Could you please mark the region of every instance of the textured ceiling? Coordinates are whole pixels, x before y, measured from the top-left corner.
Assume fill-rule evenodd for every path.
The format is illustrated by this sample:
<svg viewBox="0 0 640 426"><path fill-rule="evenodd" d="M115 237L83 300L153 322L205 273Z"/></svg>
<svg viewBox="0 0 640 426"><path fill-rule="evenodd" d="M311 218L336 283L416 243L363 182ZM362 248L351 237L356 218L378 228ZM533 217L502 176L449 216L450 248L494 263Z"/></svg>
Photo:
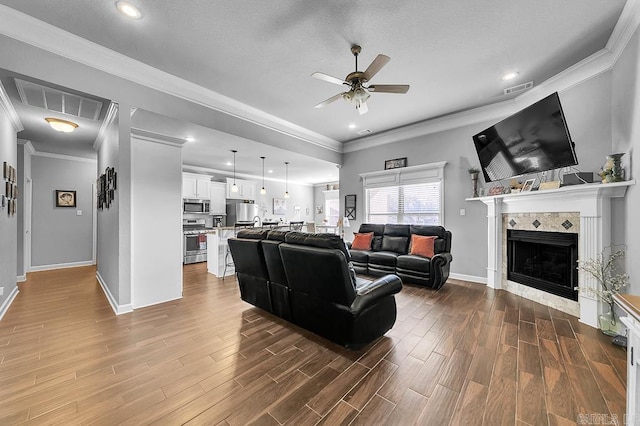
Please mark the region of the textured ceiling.
<svg viewBox="0 0 640 426"><path fill-rule="evenodd" d="M62 3L43 0L0 0L1 3L108 48L339 141L357 139L356 131L367 128L376 132L507 99L502 95L503 88L529 81L538 84L604 47L624 6L624 0L526 0L458 1L444 2L432 0L350 1L277 0L265 2L251 1L191 0L187 2L164 0L131 0L143 12L143 18L137 21L125 20L115 9L115 1L66 0ZM360 117L352 106L341 100L322 109L313 109L315 104L341 91L340 87L309 77L317 70L343 79L355 66L349 49L354 42L364 47L359 62L361 71L380 53L390 56L392 60L372 81L378 84L411 84L407 95L374 94L369 101L369 113ZM520 71L518 79L505 83L500 78L506 71Z"/></svg>

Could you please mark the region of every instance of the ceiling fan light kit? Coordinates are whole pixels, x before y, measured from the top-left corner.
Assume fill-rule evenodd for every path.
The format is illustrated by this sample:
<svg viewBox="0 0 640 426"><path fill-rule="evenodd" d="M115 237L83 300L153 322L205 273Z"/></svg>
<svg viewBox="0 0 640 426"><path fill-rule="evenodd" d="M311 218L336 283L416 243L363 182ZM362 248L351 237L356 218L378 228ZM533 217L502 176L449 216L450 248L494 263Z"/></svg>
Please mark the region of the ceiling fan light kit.
<svg viewBox="0 0 640 426"><path fill-rule="evenodd" d="M360 115L365 114L368 110L366 102L371 96L371 92L405 94L409 89L410 85L370 85L369 82L390 60L389 56L379 54L364 72L358 71L358 56L361 52L361 47L357 45L352 45L351 51L355 58L355 71L347 75L344 80L319 72L312 73L312 77L335 84L344 85L349 87L348 91L338 94L316 105L315 108L321 108L341 98L354 104Z"/></svg>

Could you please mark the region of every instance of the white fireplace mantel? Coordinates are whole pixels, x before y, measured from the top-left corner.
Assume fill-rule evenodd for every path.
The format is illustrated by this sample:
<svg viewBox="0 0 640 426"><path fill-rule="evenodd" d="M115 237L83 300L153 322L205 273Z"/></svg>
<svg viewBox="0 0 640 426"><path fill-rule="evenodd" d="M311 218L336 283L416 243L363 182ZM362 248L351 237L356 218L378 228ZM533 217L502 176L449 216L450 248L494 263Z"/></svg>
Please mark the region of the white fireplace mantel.
<svg viewBox="0 0 640 426"><path fill-rule="evenodd" d="M627 187L634 184L636 180L605 184L587 184L568 186L557 189L491 196L468 199L470 201L477 200L483 202L487 207L488 231L488 252L487 285L496 289L503 289L502 261L503 257L503 231L502 215L512 213L542 213L575 212L580 214L580 229L578 255L580 259L594 258L606 247L611 244L611 199L624 197ZM581 292L579 297L580 313L580 321L592 326L597 327L598 301L586 292ZM594 279L586 274L579 274L580 287L588 288L596 288L598 284Z"/></svg>

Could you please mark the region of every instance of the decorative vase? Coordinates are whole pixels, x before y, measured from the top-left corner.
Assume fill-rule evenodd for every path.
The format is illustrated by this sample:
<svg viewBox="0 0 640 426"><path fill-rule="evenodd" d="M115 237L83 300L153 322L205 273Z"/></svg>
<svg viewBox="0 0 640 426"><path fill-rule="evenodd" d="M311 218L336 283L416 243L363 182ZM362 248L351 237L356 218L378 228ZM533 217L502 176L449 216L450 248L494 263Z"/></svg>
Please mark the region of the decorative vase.
<svg viewBox="0 0 640 426"><path fill-rule="evenodd" d="M610 154L606 156L607 160L606 167L612 171L612 182L620 182L624 180L624 170L621 165L621 159L624 155L624 153L618 153L614 154Z"/></svg>
<svg viewBox="0 0 640 426"><path fill-rule="evenodd" d="M609 336L613 336L617 335L617 323L615 317L615 313L611 310L607 311L609 312L603 314L598 317L599 327L602 333Z"/></svg>
<svg viewBox="0 0 640 426"><path fill-rule="evenodd" d="M472 173L470 174L471 176L473 187L473 192L472 197L474 197L474 198L479 196L478 191L478 173L476 172L477 173Z"/></svg>

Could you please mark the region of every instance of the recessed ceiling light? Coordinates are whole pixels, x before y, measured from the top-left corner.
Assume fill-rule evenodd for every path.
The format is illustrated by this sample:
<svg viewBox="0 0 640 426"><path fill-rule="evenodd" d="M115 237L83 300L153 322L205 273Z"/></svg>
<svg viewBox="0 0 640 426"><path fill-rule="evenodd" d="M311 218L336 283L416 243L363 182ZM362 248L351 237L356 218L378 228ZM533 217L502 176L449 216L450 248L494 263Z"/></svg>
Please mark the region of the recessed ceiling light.
<svg viewBox="0 0 640 426"><path fill-rule="evenodd" d="M187 137L184 139L188 142L194 142L195 140L195 138L191 137Z"/></svg>
<svg viewBox="0 0 640 426"><path fill-rule="evenodd" d="M123 1L119 1L115 4L119 12L129 18L134 19L140 19L142 15L139 9L133 5L127 2Z"/></svg>
<svg viewBox="0 0 640 426"><path fill-rule="evenodd" d="M356 124L352 123L351 122L348 126L349 129L354 129L356 128Z"/></svg>
<svg viewBox="0 0 640 426"><path fill-rule="evenodd" d="M231 166L234 164L230 161L228 161L224 164L227 166Z"/></svg>
<svg viewBox="0 0 640 426"><path fill-rule="evenodd" d="M271 168L270 170L269 168L268 173L273 173L274 172Z"/></svg>
<svg viewBox="0 0 640 426"><path fill-rule="evenodd" d="M502 80L505 81L511 80L517 77L520 74L517 72L511 72L502 76Z"/></svg>
<svg viewBox="0 0 640 426"><path fill-rule="evenodd" d="M55 130L61 132L69 133L74 131L79 125L70 121L54 118L49 117L44 120Z"/></svg>

